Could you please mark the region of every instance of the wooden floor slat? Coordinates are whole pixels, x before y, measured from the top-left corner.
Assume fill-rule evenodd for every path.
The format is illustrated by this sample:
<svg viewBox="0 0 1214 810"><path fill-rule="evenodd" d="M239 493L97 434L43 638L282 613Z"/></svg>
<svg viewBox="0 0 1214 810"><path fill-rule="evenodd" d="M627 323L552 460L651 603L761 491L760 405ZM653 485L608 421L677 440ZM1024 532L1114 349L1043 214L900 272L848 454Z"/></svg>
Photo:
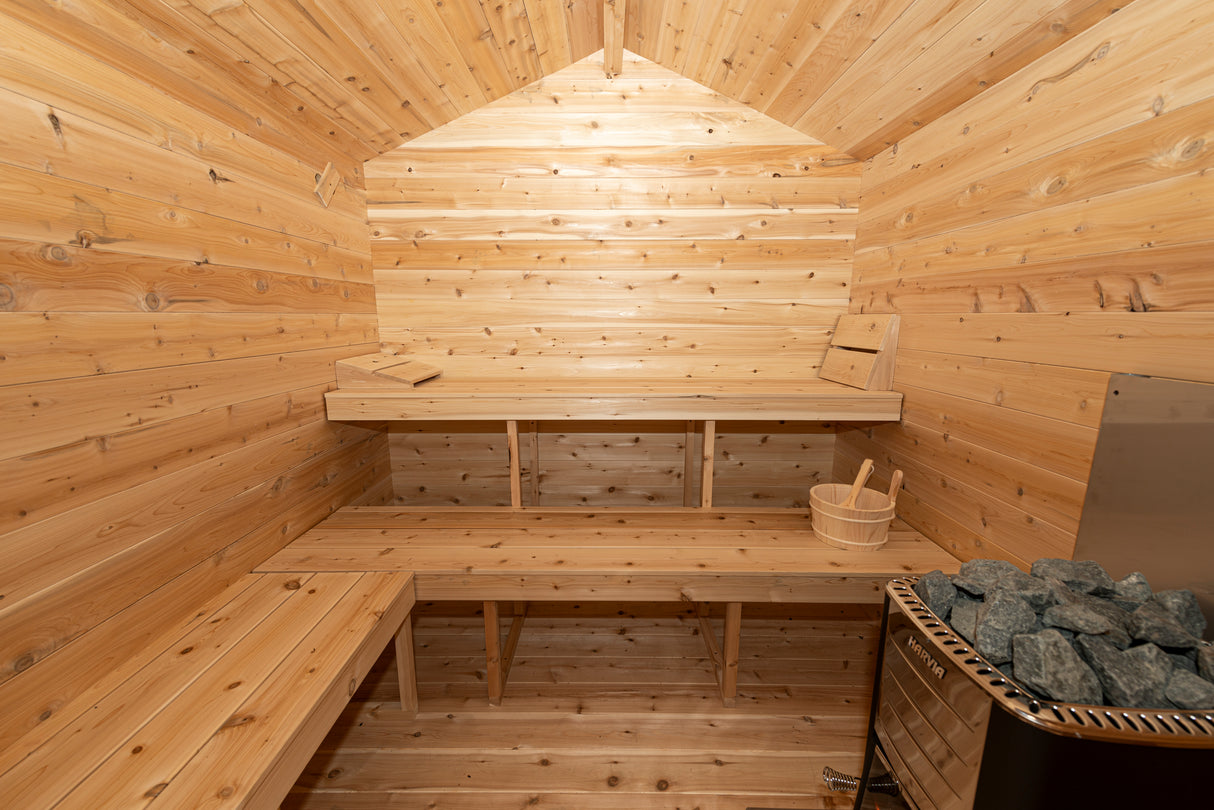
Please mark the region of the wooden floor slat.
<svg viewBox="0 0 1214 810"><path fill-rule="evenodd" d="M421 711L413 717L401 712L395 700L391 659L382 660L306 769L285 807L291 810L485 810L537 808L580 810L737 810L760 808L815 810L850 807L849 795L828 793L821 781L822 766L859 770L878 620L875 610L833 606L755 606L756 619L744 620L737 708L724 709L690 606L676 604L580 605L537 604L527 623L502 706L490 707L485 700L482 620L474 603L437 603L418 606L415 633Z"/></svg>

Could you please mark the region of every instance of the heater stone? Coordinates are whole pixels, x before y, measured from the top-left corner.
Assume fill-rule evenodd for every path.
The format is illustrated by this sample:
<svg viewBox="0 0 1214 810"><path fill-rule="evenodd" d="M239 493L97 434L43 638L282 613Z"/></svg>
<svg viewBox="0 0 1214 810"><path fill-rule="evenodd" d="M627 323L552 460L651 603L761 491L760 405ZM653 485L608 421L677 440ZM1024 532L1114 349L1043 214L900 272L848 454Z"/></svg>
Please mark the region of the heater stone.
<svg viewBox="0 0 1214 810"><path fill-rule="evenodd" d="M973 596L982 597L988 589L993 588L1001 577L1012 572L1021 572L1016 566L1004 560L988 559L975 559L962 563L957 574L952 577L952 583L958 588Z"/></svg>
<svg viewBox="0 0 1214 810"><path fill-rule="evenodd" d="M1056 604L1058 600L1051 585L1041 578L1033 576L1018 569L1013 570L999 577L993 590L1011 590L1027 602L1034 611L1039 613Z"/></svg>
<svg viewBox="0 0 1214 810"><path fill-rule="evenodd" d="M978 610L982 602L965 596L959 593L951 612L950 624L954 631L971 644L975 643Z"/></svg>
<svg viewBox="0 0 1214 810"><path fill-rule="evenodd" d="M1191 634L1199 639L1206 630L1207 623L1194 593L1187 590L1166 590L1155 593L1150 599L1159 603L1177 618L1181 625Z"/></svg>
<svg viewBox="0 0 1214 810"><path fill-rule="evenodd" d="M1113 599L1121 607L1131 611L1150 599L1152 595L1152 590L1144 574L1140 572L1132 572L1114 584L1114 592Z"/></svg>
<svg viewBox="0 0 1214 810"><path fill-rule="evenodd" d="M1114 582L1102 566L1093 561L1076 561L1053 558L1042 558L1033 563L1030 571L1034 576L1045 577L1054 577L1066 583L1073 591L1098 595L1110 595L1114 593Z"/></svg>
<svg viewBox="0 0 1214 810"><path fill-rule="evenodd" d="M979 606L973 642L977 651L993 664L1002 664L1012 659L1012 640L1014 636L1033 632L1036 628L1037 616L1027 602L1016 594L1007 590L994 590L986 600Z"/></svg>
<svg viewBox="0 0 1214 810"><path fill-rule="evenodd" d="M1115 706L1150 708L1168 708L1165 691L1173 665L1165 653L1155 645L1145 645L1125 651L1119 650L1103 639L1093 636L1078 636L1075 642L1076 648L1098 677L1107 702Z"/></svg>
<svg viewBox="0 0 1214 810"><path fill-rule="evenodd" d="M1053 700L1090 704L1101 702L1102 690L1096 673L1081 659L1068 640L1055 630L1049 628L1034 634L1021 634L1014 637L1016 679Z"/></svg>
<svg viewBox="0 0 1214 810"><path fill-rule="evenodd" d="M1207 709L1214 705L1214 684L1185 669L1174 669L1165 690L1165 697L1178 708L1190 710Z"/></svg>
<svg viewBox="0 0 1214 810"><path fill-rule="evenodd" d="M1063 628L1079 633L1098 635L1111 633L1114 626L1107 617L1085 605L1077 603L1062 605L1055 605L1046 609L1042 617L1043 623L1049 627Z"/></svg>
<svg viewBox="0 0 1214 810"><path fill-rule="evenodd" d="M1160 602L1152 600L1145 603L1131 614L1128 630L1133 638L1138 641L1153 643L1163 647L1186 649L1198 646L1201 640L1191 633L1177 617Z"/></svg>
<svg viewBox="0 0 1214 810"><path fill-rule="evenodd" d="M1214 645L1204 644L1196 650L1196 660L1197 672L1203 679L1214 682Z"/></svg>
<svg viewBox="0 0 1214 810"><path fill-rule="evenodd" d="M914 591L930 610L942 621L948 621L954 604L957 599L957 589L946 574L937 569L921 577L914 587Z"/></svg>

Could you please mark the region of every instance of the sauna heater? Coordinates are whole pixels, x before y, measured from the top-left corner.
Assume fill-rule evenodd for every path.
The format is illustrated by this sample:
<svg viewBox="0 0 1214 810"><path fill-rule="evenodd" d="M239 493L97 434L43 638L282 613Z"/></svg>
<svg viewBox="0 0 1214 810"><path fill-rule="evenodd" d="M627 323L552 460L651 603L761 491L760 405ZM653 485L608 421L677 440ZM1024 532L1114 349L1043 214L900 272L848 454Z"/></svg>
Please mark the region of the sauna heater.
<svg viewBox="0 0 1214 810"><path fill-rule="evenodd" d="M1126 810L1152 807L1189 808L1214 807L1214 712L1121 709L1038 700L1020 690L927 609L912 590L915 579L906 577L887 585L863 774L857 779L827 772L831 787L857 787L856 808L932 810ZM1110 380L1079 530L1075 559L1100 560L1116 577L1141 570L1156 589L1189 587L1195 592L1207 616L1214 618L1214 544L1209 531L1214 522L1214 481L1209 462L1214 456L1214 386L1115 374Z"/></svg>

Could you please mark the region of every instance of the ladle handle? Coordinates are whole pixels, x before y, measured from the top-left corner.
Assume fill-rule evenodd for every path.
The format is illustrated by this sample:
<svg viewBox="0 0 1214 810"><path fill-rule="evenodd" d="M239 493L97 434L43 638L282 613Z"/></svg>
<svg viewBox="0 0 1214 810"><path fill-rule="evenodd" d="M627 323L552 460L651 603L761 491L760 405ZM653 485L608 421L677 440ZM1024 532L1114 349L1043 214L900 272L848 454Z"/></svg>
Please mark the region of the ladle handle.
<svg viewBox="0 0 1214 810"><path fill-rule="evenodd" d="M847 497L840 506L843 508L855 508L855 504L869 477L873 470L873 459L865 459L849 492Z"/></svg>
<svg viewBox="0 0 1214 810"><path fill-rule="evenodd" d="M894 471L892 475L890 487L888 494L890 505L894 506L903 481L903 471L899 469Z"/></svg>

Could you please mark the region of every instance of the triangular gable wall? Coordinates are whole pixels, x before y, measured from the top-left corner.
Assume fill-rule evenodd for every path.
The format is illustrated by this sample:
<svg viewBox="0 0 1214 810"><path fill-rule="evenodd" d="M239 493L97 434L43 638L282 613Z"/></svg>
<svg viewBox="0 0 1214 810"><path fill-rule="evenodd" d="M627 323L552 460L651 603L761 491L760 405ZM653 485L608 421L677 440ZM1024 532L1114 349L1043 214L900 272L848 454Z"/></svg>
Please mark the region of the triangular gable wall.
<svg viewBox="0 0 1214 810"><path fill-rule="evenodd" d="M601 52L366 163L366 175L381 338L389 348L402 349L442 367L445 380L546 379L580 376L620 379L687 378L717 381L763 377L793 379L816 375L831 327L847 307L860 169L858 162L756 111L629 52L619 78L604 77Z"/></svg>

